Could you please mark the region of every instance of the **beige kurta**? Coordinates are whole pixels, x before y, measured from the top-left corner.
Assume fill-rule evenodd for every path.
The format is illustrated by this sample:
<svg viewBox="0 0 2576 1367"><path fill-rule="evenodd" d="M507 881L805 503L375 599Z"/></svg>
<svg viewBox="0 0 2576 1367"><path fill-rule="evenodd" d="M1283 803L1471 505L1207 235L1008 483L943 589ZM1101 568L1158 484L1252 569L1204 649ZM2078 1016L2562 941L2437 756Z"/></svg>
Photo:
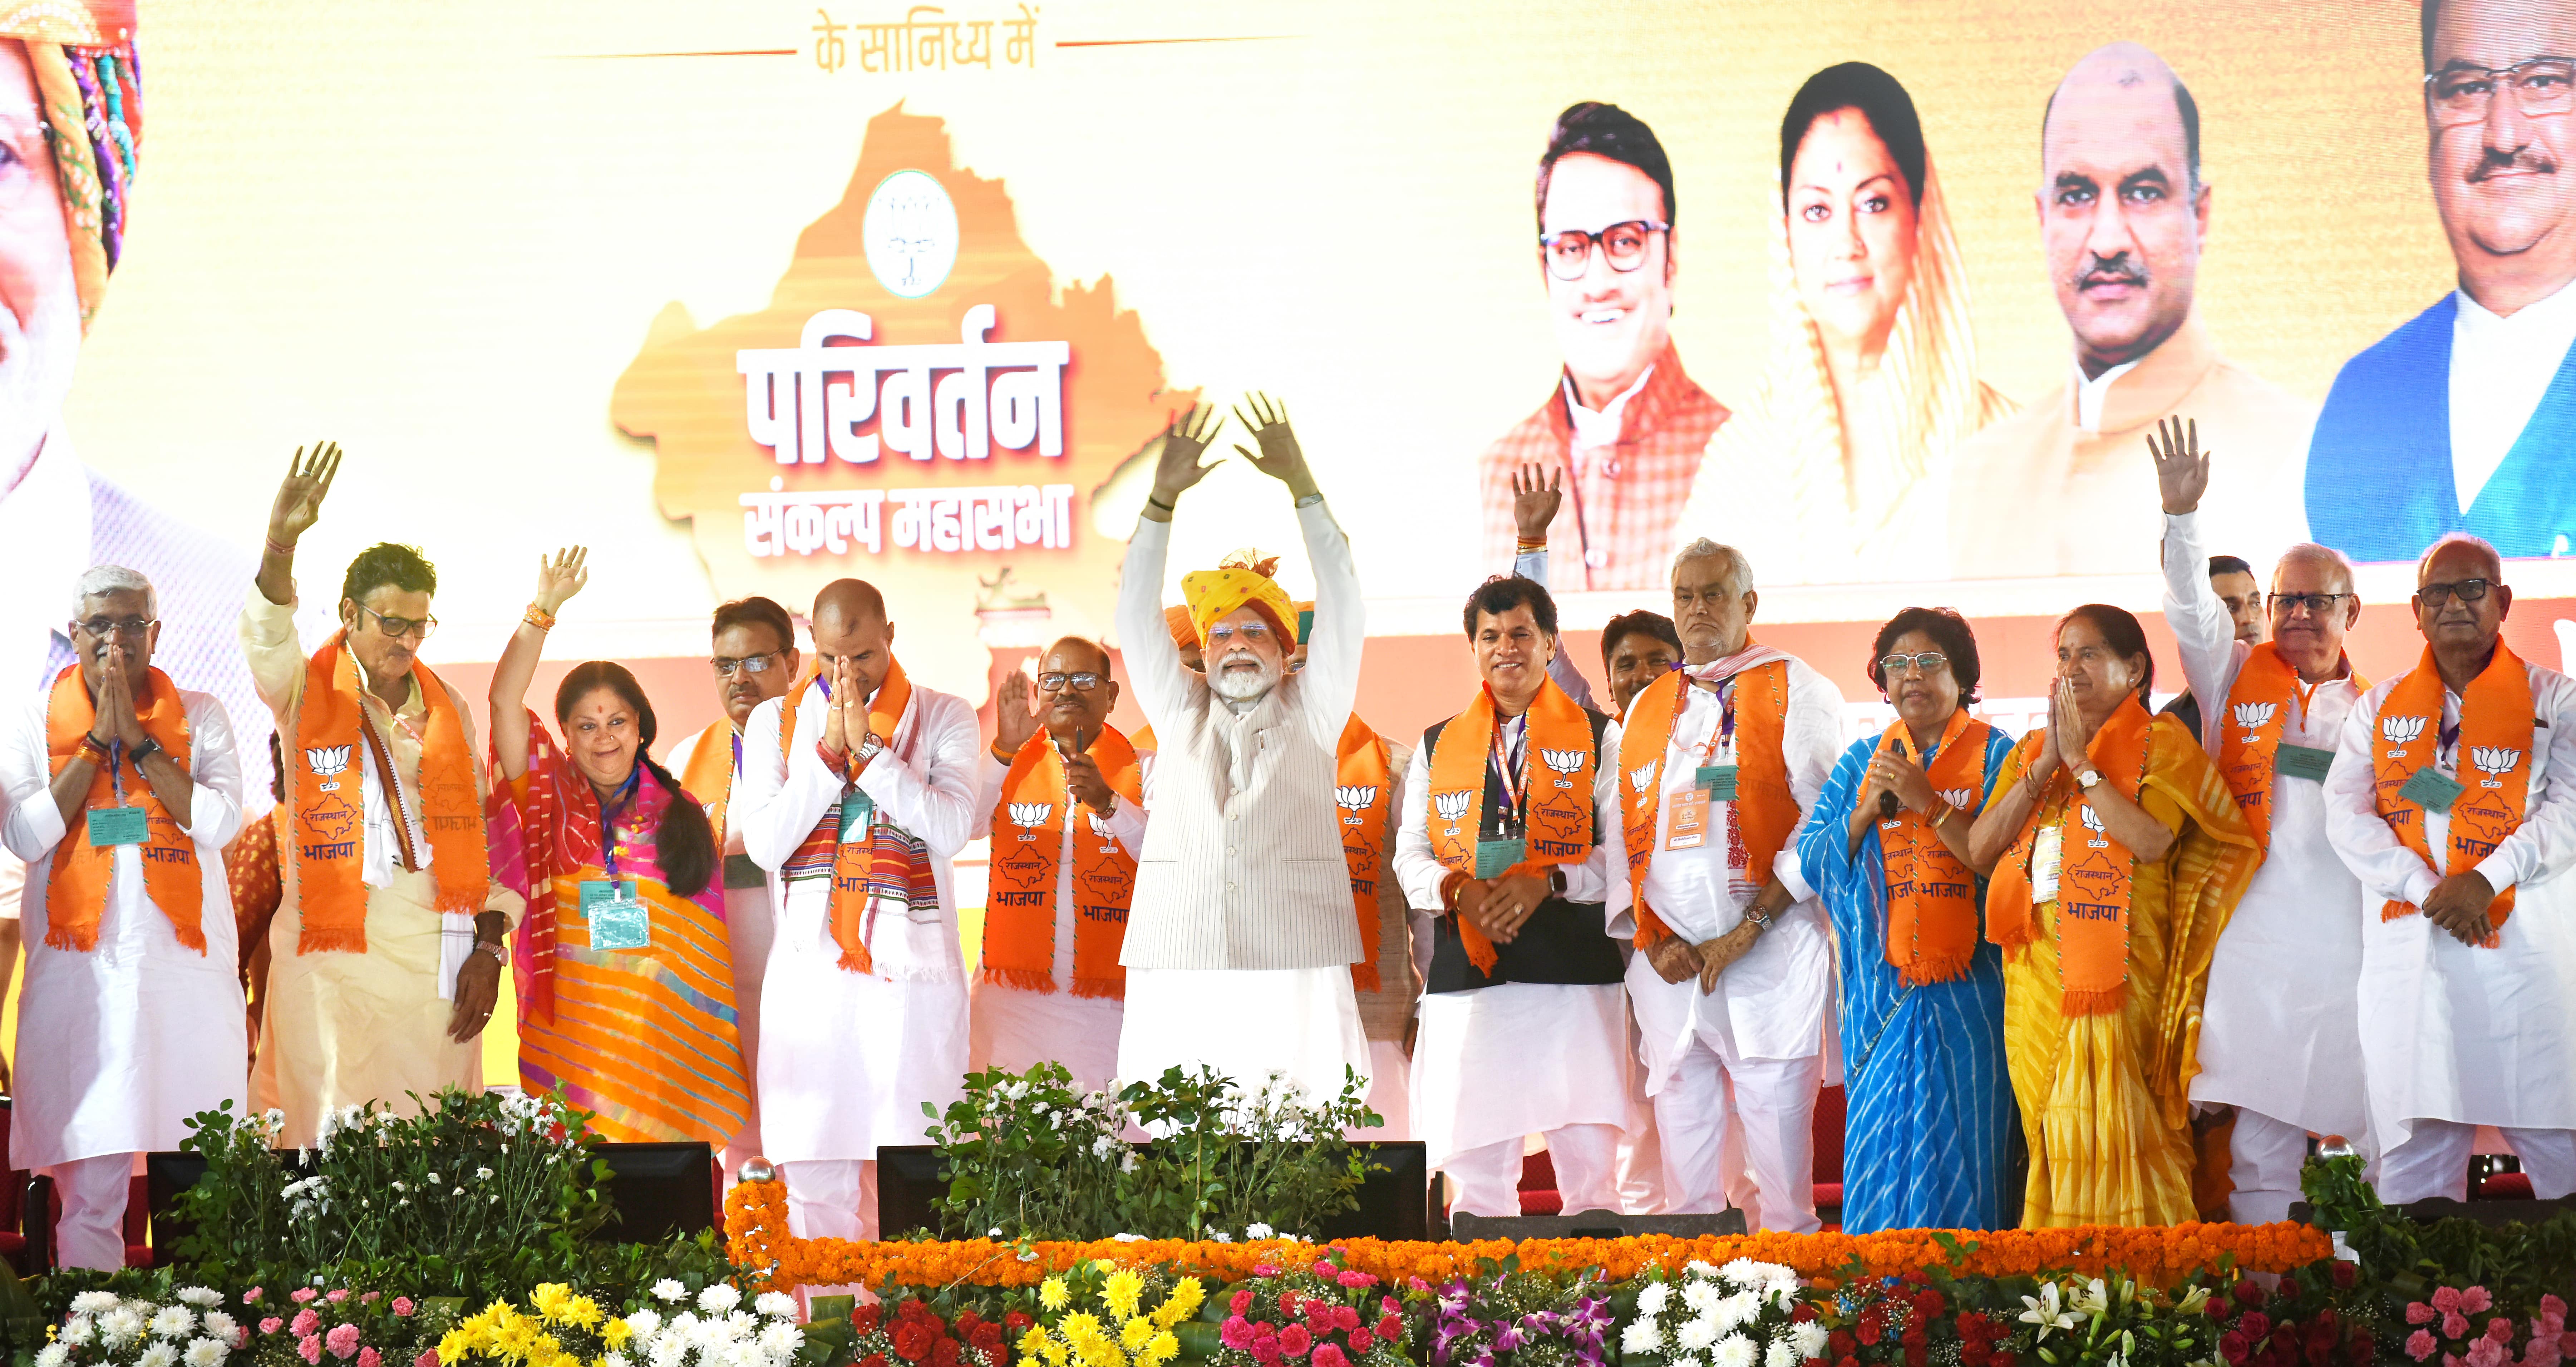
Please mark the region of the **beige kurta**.
<svg viewBox="0 0 2576 1367"><path fill-rule="evenodd" d="M2164 533L2157 477L2145 438L2168 414L2196 421L2200 448L2212 454L2211 484L2201 506L2204 550L2243 557L2264 576L2282 549L2305 538L2304 461L2317 409L2224 359L2196 317L2110 385L2093 432L2079 427L2072 379L2018 414L1993 422L1959 448L1949 509L1953 578L1988 578L2137 573L2152 566Z"/></svg>
<svg viewBox="0 0 2576 1367"><path fill-rule="evenodd" d="M366 953L297 953L302 922L297 862L291 850L281 850L283 897L270 929L271 969L255 1091L285 1111L285 1144L300 1147L311 1143L322 1110L379 1100L406 1114L416 1109L409 1094L427 1097L448 1086L480 1090L482 1040L453 1041L446 1034L452 1006L441 978L442 918L435 908L436 880L430 869L404 871L395 859L385 886L368 886ZM241 621L242 644L258 691L290 747L296 734L309 659L295 632L293 605L273 604L254 586ZM368 715L392 746L398 781L417 807L420 732L428 712L416 674L403 707L390 711L372 694L361 695ZM488 801L489 785L471 711L450 686L474 765L478 803ZM524 906L518 894L491 881L484 906L517 920Z"/></svg>

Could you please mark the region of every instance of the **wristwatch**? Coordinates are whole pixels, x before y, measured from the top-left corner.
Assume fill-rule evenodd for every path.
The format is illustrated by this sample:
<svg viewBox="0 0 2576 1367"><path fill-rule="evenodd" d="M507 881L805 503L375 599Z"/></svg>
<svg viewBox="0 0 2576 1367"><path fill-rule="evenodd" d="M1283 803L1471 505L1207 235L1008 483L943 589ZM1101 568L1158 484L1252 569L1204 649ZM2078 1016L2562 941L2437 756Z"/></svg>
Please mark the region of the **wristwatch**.
<svg viewBox="0 0 2576 1367"><path fill-rule="evenodd" d="M147 736L145 740L134 747L130 754L131 761L137 772L141 772L143 763L148 757L156 753L160 753L162 748L157 741Z"/></svg>
<svg viewBox="0 0 2576 1367"><path fill-rule="evenodd" d="M862 767L886 747L884 741L873 732L869 731L856 750L855 757Z"/></svg>
<svg viewBox="0 0 2576 1367"><path fill-rule="evenodd" d="M1107 803L1101 810L1101 814L1104 819L1114 818L1119 796L1113 788L1108 795Z"/></svg>
<svg viewBox="0 0 2576 1367"><path fill-rule="evenodd" d="M1766 932L1772 927L1776 918L1773 914L1763 911L1758 900L1748 904L1743 917Z"/></svg>
<svg viewBox="0 0 2576 1367"><path fill-rule="evenodd" d="M2080 790L2087 790L2103 782L2102 777L2098 771L2089 767L2075 776L2075 780Z"/></svg>
<svg viewBox="0 0 2576 1367"><path fill-rule="evenodd" d="M511 963L509 952L504 943L498 940L477 940L472 953L477 954L485 954L494 959L499 966L506 969Z"/></svg>

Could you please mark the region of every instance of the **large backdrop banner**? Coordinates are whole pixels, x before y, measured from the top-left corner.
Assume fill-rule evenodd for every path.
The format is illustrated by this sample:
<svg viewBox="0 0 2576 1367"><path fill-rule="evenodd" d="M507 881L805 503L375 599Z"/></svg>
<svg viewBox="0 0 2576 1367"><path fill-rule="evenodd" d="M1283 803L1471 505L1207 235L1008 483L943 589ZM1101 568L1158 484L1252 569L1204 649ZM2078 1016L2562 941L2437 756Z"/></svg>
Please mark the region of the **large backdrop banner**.
<svg viewBox="0 0 2576 1367"><path fill-rule="evenodd" d="M2032 613L2095 597L2151 608L2160 521L2145 432L2177 415L2215 455L2205 540L2258 565L2311 535L2371 562L2408 561L2439 532L2466 526L2520 559L2563 555L2576 528L2576 377L2559 368L2576 316L2513 292L2576 239L2567 64L2526 60L2576 51L2576 2L2453 3L2430 29L2400 0L1911 0L1185 5L1146 0L398 3L393 0L147 0L135 23L148 125L115 210L117 260L50 428L94 475L92 550L134 525L202 532L208 603L229 615L289 450L336 438L352 456L302 560L309 614L361 544L416 541L440 563L447 656L489 660L526 599L537 549L586 542L597 573L579 613L616 629L595 654L702 654L708 607L753 592L801 606L824 580L854 574L886 588L917 674L981 698L989 646L1108 626L1119 561L1170 412L1260 389L1282 397L1356 550L1378 635L1453 631L1458 595L1512 558L1509 473L1529 461L1568 471L1551 570L1574 619L1658 601L1673 547L1705 535L1751 552L1771 619L1870 621L1926 597L1978 614ZM1296 550L1287 497L1233 460L1182 503L1174 575L1243 545ZM45 405L45 313L20 308L0 349L9 403ZM2515 565L2525 596L2564 596L2556 565Z"/></svg>

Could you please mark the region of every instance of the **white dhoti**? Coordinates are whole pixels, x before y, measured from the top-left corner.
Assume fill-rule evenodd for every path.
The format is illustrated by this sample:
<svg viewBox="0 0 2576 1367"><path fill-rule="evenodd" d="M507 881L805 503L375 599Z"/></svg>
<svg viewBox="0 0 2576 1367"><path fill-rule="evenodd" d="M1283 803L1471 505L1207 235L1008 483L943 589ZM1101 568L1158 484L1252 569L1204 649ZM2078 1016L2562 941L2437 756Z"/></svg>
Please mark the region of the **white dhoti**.
<svg viewBox="0 0 2576 1367"><path fill-rule="evenodd" d="M1123 1081L1154 1081L1169 1067L1208 1066L1252 1090L1276 1073L1302 1092L1308 1105L1323 1105L1343 1091L1347 1074L1357 1074L1359 1094L1369 1091L1370 1055L1347 968L1215 970L1130 967L1125 1018L1119 1037L1116 1074Z"/></svg>
<svg viewBox="0 0 2576 1367"><path fill-rule="evenodd" d="M1625 988L1618 984L1584 985L1506 983L1467 991L1431 993L1423 997L1413 1070L1413 1110L1428 1162L1461 1181L1455 1209L1479 1215L1517 1215L1521 1149L1526 1135L1547 1134L1566 1211L1618 1208L1615 1174L1617 1139L1630 1114Z"/></svg>
<svg viewBox="0 0 2576 1367"><path fill-rule="evenodd" d="M1662 1082L1651 1091L1663 1158L1666 1207L1671 1213L1712 1213L1726 1209L1727 1166L1724 1156L1733 1133L1741 1129L1743 1156L1760 1201L1760 1229L1802 1233L1820 1230L1813 1197L1813 1122L1824 1062L1821 1051L1794 1058L1751 1058L1740 1054L1722 999L1703 996L1696 980L1665 984L1642 954L1631 963L1627 987L1635 1003L1648 1073Z"/></svg>
<svg viewBox="0 0 2576 1367"><path fill-rule="evenodd" d="M1120 1039L1126 1004L1121 999L1075 997L1063 990L1047 993L1029 991L989 981L977 981L971 992L968 1068L975 1071L997 1069L1018 1074L1046 1061L1060 1063L1072 1074L1074 1087L1083 1091L1112 1091L1117 1086ZM1069 966L1056 978L1059 983L1070 980ZM1060 957L1070 962L1070 946Z"/></svg>

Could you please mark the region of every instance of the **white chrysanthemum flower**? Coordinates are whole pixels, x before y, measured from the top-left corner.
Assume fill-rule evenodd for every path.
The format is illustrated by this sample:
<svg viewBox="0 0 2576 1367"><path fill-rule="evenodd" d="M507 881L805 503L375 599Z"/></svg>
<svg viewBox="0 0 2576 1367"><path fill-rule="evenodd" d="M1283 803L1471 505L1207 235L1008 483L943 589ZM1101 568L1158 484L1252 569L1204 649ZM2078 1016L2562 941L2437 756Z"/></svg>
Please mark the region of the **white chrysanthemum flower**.
<svg viewBox="0 0 2576 1367"><path fill-rule="evenodd" d="M631 1334L638 1339L649 1339L661 1328L661 1315L649 1308L642 1308L625 1317L625 1321Z"/></svg>
<svg viewBox="0 0 2576 1367"><path fill-rule="evenodd" d="M73 1298L70 1308L74 1314L92 1315L99 1314L116 1307L120 1300L113 1292L95 1290L80 1293Z"/></svg>
<svg viewBox="0 0 2576 1367"><path fill-rule="evenodd" d="M84 1346L92 1340L96 1332L94 1323L89 1317L76 1314L66 1321L59 1332L59 1341L76 1346Z"/></svg>
<svg viewBox="0 0 2576 1367"><path fill-rule="evenodd" d="M1687 1352L1697 1352L1709 1349L1717 1340L1719 1332L1715 1324L1707 1318L1695 1318L1685 1322L1680 1328L1676 1340L1680 1348Z"/></svg>
<svg viewBox="0 0 2576 1367"><path fill-rule="evenodd" d="M657 1280L651 1289L652 1295L665 1302L676 1302L682 1299L686 1291L678 1281L668 1278Z"/></svg>
<svg viewBox="0 0 2576 1367"><path fill-rule="evenodd" d="M175 1367L178 1361L178 1350L167 1341L156 1339L145 1348L137 1359L136 1367Z"/></svg>
<svg viewBox="0 0 2576 1367"><path fill-rule="evenodd" d="M1629 1355L1643 1355L1654 1351L1662 1345L1663 1338L1660 1326L1652 1316L1642 1316L1629 1324L1622 1334L1620 1343L1621 1351Z"/></svg>
<svg viewBox="0 0 2576 1367"><path fill-rule="evenodd" d="M1680 1293L1684 1306L1696 1314L1707 1314L1723 1297L1723 1293L1713 1281L1695 1279L1683 1283Z"/></svg>
<svg viewBox="0 0 2576 1367"><path fill-rule="evenodd" d="M229 1350L225 1342L209 1337L199 1337L192 1342L182 1356L186 1367L217 1367L225 1358Z"/></svg>
<svg viewBox="0 0 2576 1367"><path fill-rule="evenodd" d="M228 1342L235 1337L239 1325L229 1314L220 1310L208 1310L202 1317L203 1332L209 1337Z"/></svg>
<svg viewBox="0 0 2576 1367"><path fill-rule="evenodd" d="M741 1303L742 1297L738 1289L728 1283L718 1282L708 1286L701 1291L696 1302L700 1309L711 1314L721 1314L731 1311Z"/></svg>
<svg viewBox="0 0 2576 1367"><path fill-rule="evenodd" d="M1712 1367L1754 1367L1758 1352L1753 1340L1739 1333L1728 1335L1711 1349L1710 1360Z"/></svg>
<svg viewBox="0 0 2576 1367"><path fill-rule="evenodd" d="M1825 1353L1829 1340L1829 1332L1819 1323L1810 1321L1791 1325L1790 1332L1792 1342L1801 1357L1819 1357Z"/></svg>
<svg viewBox="0 0 2576 1367"><path fill-rule="evenodd" d="M1642 1315L1650 1317L1659 1315L1669 1301L1672 1293L1670 1284L1662 1281L1649 1282L1640 1292L1637 1303L1638 1312Z"/></svg>
<svg viewBox="0 0 2576 1367"><path fill-rule="evenodd" d="M68 1364L71 1352L71 1345L57 1341L40 1350L35 1359L37 1367L64 1367Z"/></svg>
<svg viewBox="0 0 2576 1367"><path fill-rule="evenodd" d="M1712 1309L1721 1329L1731 1329L1753 1322L1760 1313L1761 1302L1757 1291L1745 1290L1719 1300Z"/></svg>
<svg viewBox="0 0 2576 1367"><path fill-rule="evenodd" d="M772 1291L763 1293L754 1301L754 1308L762 1315L793 1320L797 1312L796 1300L787 1293Z"/></svg>
<svg viewBox="0 0 2576 1367"><path fill-rule="evenodd" d="M1765 1351L1763 1359L1763 1367L1799 1367L1805 1359L1786 1338L1776 1338L1771 1341Z"/></svg>
<svg viewBox="0 0 2576 1367"><path fill-rule="evenodd" d="M797 1327L789 1323L773 1323L760 1332L756 1340L764 1353L772 1357L792 1356L802 1345L803 1337Z"/></svg>
<svg viewBox="0 0 2576 1367"><path fill-rule="evenodd" d="M1254 1222L1246 1226L1245 1237L1252 1240L1265 1240L1273 1238L1276 1232L1270 1225L1260 1222Z"/></svg>
<svg viewBox="0 0 2576 1367"><path fill-rule="evenodd" d="M1716 1266L1700 1259L1694 1259L1687 1263L1684 1270L1686 1274L1695 1274L1701 1276L1715 1276L1719 1270Z"/></svg>
<svg viewBox="0 0 2576 1367"><path fill-rule="evenodd" d="M157 1338L175 1338L189 1335L196 1327L196 1316L184 1306L173 1305L160 1309L150 1318L149 1331Z"/></svg>
<svg viewBox="0 0 2576 1367"><path fill-rule="evenodd" d="M665 1335L655 1341L650 1351L650 1367L679 1367L688 1354L689 1344L684 1337Z"/></svg>
<svg viewBox="0 0 2576 1367"><path fill-rule="evenodd" d="M1230 1244L1233 1240L1232 1235L1224 1231L1209 1231L1208 1237L1213 1242Z"/></svg>
<svg viewBox="0 0 2576 1367"><path fill-rule="evenodd" d="M222 1293L205 1286L188 1286L175 1291L175 1299L183 1303L202 1308L220 1305L224 1298Z"/></svg>
<svg viewBox="0 0 2576 1367"><path fill-rule="evenodd" d="M631 1367L629 1360L622 1352L612 1351L606 1354L603 1359L603 1367Z"/></svg>

